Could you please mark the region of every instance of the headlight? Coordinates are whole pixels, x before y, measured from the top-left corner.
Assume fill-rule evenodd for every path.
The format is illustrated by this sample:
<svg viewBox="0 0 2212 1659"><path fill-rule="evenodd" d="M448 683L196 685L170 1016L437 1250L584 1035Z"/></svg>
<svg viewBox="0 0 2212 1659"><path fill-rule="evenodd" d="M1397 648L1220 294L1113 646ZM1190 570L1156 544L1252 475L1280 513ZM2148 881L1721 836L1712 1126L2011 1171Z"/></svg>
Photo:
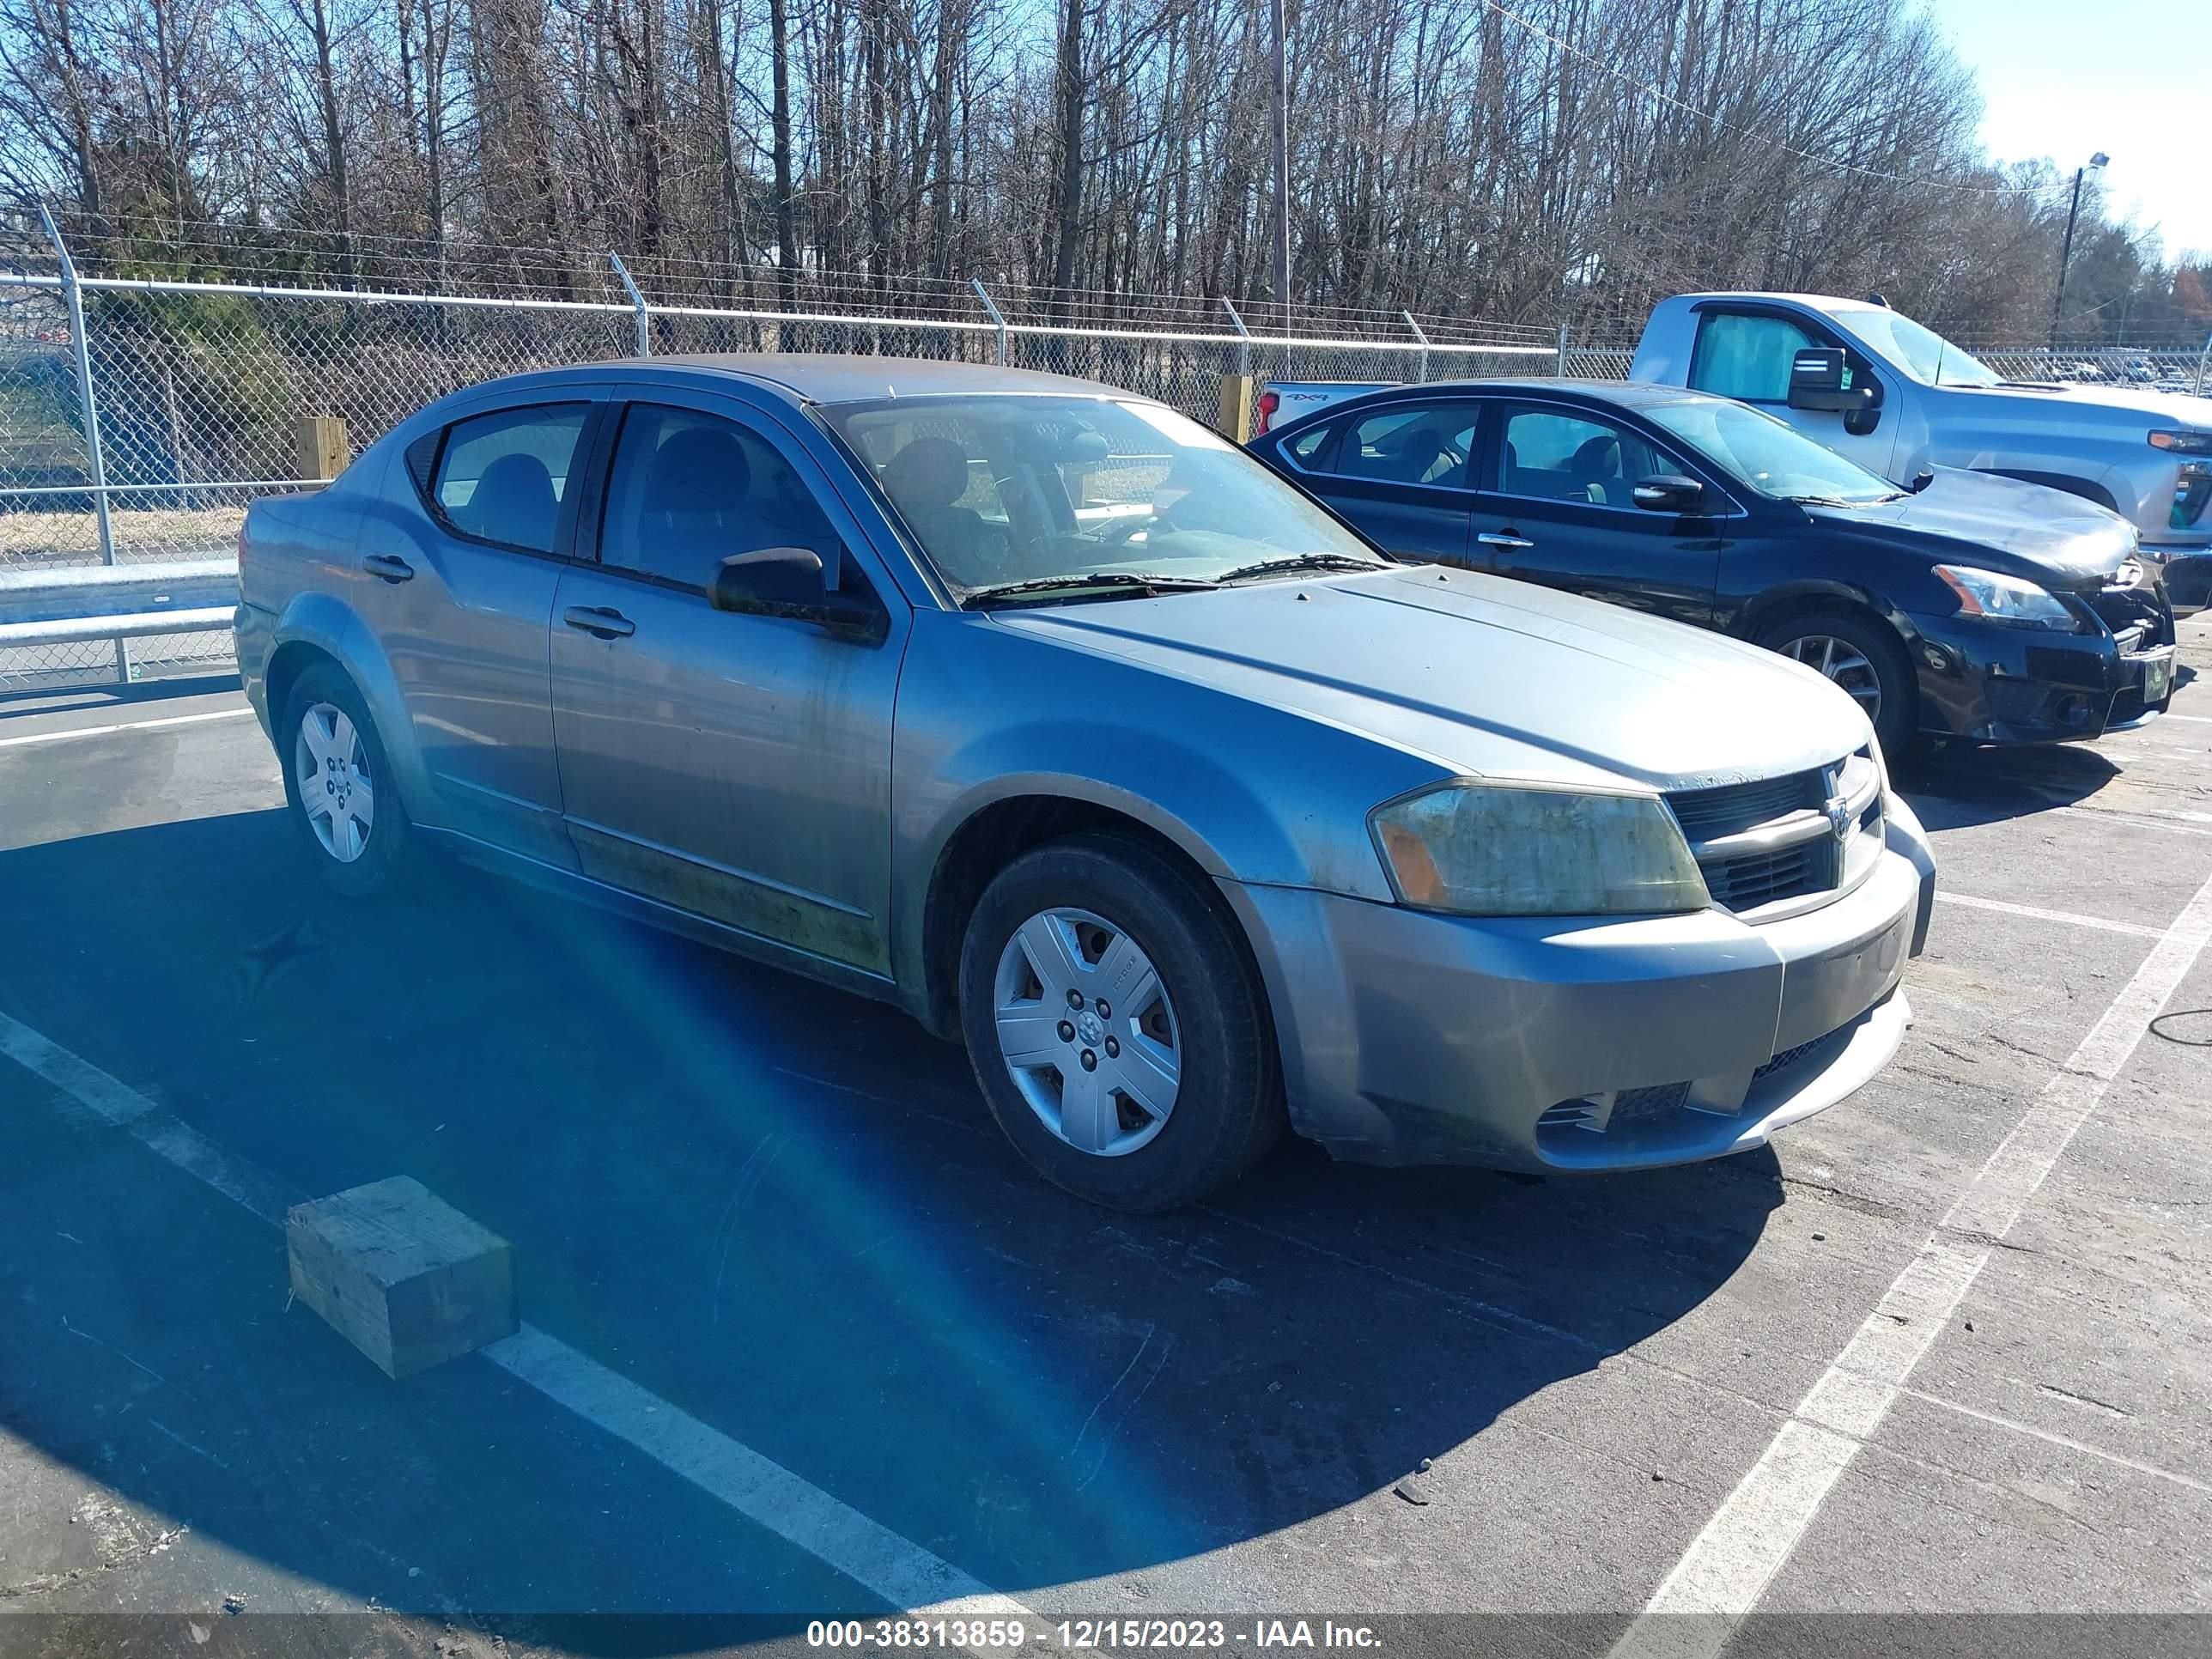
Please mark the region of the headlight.
<svg viewBox="0 0 2212 1659"><path fill-rule="evenodd" d="M1383 805L1370 815L1375 840L1401 901L1411 906L1474 915L1574 915L1685 912L1706 908L1711 902L1702 876L1673 817L1656 796L1469 783L1449 783Z"/></svg>
<svg viewBox="0 0 2212 1659"><path fill-rule="evenodd" d="M2150 446L2173 453L2190 454L2212 454L2212 433L2184 429L2151 431L2147 436Z"/></svg>
<svg viewBox="0 0 2212 1659"><path fill-rule="evenodd" d="M2026 627L2071 631L2078 626L2078 618L2048 592L2033 583L1998 573L1970 567L1936 566L1933 573L1958 596L1960 615Z"/></svg>

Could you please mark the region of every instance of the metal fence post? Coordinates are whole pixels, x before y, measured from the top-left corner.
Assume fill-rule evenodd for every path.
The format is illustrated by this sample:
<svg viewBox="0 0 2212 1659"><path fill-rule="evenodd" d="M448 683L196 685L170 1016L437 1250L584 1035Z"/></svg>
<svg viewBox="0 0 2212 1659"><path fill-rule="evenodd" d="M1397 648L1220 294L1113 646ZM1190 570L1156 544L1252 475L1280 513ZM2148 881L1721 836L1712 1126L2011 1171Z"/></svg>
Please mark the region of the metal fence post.
<svg viewBox="0 0 2212 1659"><path fill-rule="evenodd" d="M2194 395L2205 396L2208 363L2212 363L2212 333L2208 333L2204 344L2200 352L2194 384Z"/></svg>
<svg viewBox="0 0 2212 1659"><path fill-rule="evenodd" d="M1427 376L1429 359L1430 341L1409 309L1405 309L1401 313L1422 348L1418 356L1417 382L1425 383Z"/></svg>
<svg viewBox="0 0 2212 1659"><path fill-rule="evenodd" d="M1008 327L1005 319L978 277L970 279L973 289L991 319L996 331L997 351L997 364L1006 367L1009 362Z"/></svg>
<svg viewBox="0 0 2212 1659"><path fill-rule="evenodd" d="M1220 301L1240 338L1237 374L1248 377L1251 374L1251 337L1232 302L1224 295Z"/></svg>
<svg viewBox="0 0 2212 1659"><path fill-rule="evenodd" d="M635 337L639 356L652 356L651 327L649 312L646 300L618 254L610 251L607 256L631 301L635 315Z"/></svg>
<svg viewBox="0 0 2212 1659"><path fill-rule="evenodd" d="M1565 378L1569 345L1569 325L1563 323L1559 330L1555 372L1555 378Z"/></svg>
<svg viewBox="0 0 2212 1659"><path fill-rule="evenodd" d="M56 252L70 323L83 428L95 507L96 525L101 564L112 567L116 562L103 449L92 374L81 286L72 258L47 207L42 203L40 210L42 224ZM118 679L127 684L131 676L128 642L119 638L114 642Z"/></svg>

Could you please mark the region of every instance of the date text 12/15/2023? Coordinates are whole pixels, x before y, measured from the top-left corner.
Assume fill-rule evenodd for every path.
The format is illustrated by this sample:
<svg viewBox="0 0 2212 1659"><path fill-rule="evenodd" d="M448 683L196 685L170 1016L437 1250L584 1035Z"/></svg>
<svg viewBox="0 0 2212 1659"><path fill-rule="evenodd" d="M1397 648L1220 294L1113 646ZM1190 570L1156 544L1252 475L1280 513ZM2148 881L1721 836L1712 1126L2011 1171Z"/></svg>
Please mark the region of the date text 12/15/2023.
<svg viewBox="0 0 2212 1659"><path fill-rule="evenodd" d="M932 1649L972 1651L1018 1649L1033 1644L1048 1649L1121 1651L1244 1648L1258 1650L1326 1649L1376 1650L1382 1643L1369 1626L1303 1619L1259 1619L1244 1625L1218 1619L1076 1619L1049 1623L1012 1618L902 1619L812 1621L806 1626L806 1644L813 1648L866 1650Z"/></svg>

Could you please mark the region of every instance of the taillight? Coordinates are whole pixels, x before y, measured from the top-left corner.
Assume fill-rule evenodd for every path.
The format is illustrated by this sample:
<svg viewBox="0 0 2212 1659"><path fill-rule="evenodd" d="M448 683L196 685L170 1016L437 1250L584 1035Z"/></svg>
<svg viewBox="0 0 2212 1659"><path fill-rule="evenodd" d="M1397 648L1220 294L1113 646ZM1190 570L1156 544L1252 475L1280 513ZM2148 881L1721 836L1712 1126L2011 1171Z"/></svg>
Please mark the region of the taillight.
<svg viewBox="0 0 2212 1659"><path fill-rule="evenodd" d="M1255 436L1264 434L1269 430L1273 416L1280 407L1279 395L1273 390L1262 392L1258 402L1258 414Z"/></svg>

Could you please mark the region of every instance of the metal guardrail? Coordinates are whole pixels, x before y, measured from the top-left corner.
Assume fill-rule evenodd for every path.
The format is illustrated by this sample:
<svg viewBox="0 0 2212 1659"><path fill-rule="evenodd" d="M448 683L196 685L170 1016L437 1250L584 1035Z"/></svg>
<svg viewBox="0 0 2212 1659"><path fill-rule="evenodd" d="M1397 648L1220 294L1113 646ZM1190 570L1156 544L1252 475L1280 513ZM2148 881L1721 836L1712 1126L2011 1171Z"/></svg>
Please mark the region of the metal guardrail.
<svg viewBox="0 0 2212 1659"><path fill-rule="evenodd" d="M239 599L239 569L234 557L162 563L0 572L0 648L88 642L229 629Z"/></svg>

